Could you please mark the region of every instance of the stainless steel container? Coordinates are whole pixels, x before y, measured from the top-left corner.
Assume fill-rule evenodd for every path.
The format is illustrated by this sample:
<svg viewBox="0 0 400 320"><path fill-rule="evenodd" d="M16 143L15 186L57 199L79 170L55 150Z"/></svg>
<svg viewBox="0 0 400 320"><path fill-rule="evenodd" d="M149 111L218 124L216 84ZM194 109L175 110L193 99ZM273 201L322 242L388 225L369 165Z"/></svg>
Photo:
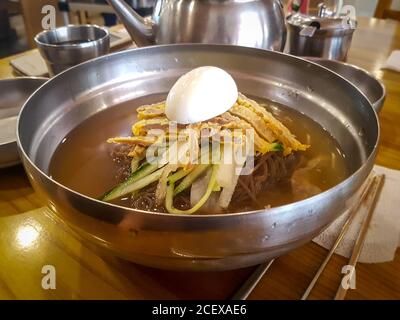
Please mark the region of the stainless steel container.
<svg viewBox="0 0 400 320"><path fill-rule="evenodd" d="M300 56L319 57L329 59L344 61L346 60L348 51L350 48L353 34L356 27L356 21L349 18L333 17L316 17L298 14L294 14L287 18L288 33L287 44L287 52L294 55Z"/></svg>
<svg viewBox="0 0 400 320"><path fill-rule="evenodd" d="M218 270L239 268L264 262L271 258L284 254L309 241L323 230L355 202L355 195L373 167L379 136L379 126L376 114L367 98L348 81L326 68L300 58L271 51L235 46L222 45L187 44L155 46L116 53L81 64L53 78L39 89L28 101L21 112L18 125L18 141L24 165L33 186L43 197L53 211L89 241L120 257L142 264L160 268L195 270ZM228 214L198 215L179 215L148 212L124 207L90 198L64 186L50 177L49 164L56 149L68 133L85 120L107 108L127 107L119 104L147 95L167 93L178 78L190 69L205 65L213 65L227 70L234 78L240 91L250 96L272 100L302 112L316 121L334 136L345 153L351 175L333 188L305 200L266 210Z"/></svg>
<svg viewBox="0 0 400 320"><path fill-rule="evenodd" d="M283 51L285 45L286 35L285 17L281 0L225 0L221 1L209 0L156 0L153 14L151 18L144 19L140 16L123 0L106 0L113 8L131 36L138 46L145 46L155 44L188 43L198 43L231 44L268 49L269 50Z"/></svg>
<svg viewBox="0 0 400 320"><path fill-rule="evenodd" d="M47 65L50 77L80 63L100 56L109 52L110 42L109 33L106 29L93 25L72 25L49 30L47 30L40 33L35 37L35 41L39 50Z"/></svg>

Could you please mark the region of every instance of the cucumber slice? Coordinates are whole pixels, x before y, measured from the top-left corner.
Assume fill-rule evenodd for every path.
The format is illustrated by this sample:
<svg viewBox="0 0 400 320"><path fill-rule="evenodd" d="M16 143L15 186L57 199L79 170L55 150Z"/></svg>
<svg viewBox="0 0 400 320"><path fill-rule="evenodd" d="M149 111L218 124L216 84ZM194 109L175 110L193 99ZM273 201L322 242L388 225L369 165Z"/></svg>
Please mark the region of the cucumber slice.
<svg viewBox="0 0 400 320"><path fill-rule="evenodd" d="M131 175L127 180L123 182L113 189L105 194L100 200L106 201L110 201L123 196L136 190L137 190L135 182L137 182L142 179L156 171L158 168L158 164L152 164L146 163L141 165L138 170L131 174Z"/></svg>

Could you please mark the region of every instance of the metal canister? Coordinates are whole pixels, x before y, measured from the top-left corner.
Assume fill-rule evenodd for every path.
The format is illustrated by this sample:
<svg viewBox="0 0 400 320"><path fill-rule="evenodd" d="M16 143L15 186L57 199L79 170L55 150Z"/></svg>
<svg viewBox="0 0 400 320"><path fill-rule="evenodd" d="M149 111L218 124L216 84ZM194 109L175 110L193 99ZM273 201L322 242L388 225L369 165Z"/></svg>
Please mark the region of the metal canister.
<svg viewBox="0 0 400 320"><path fill-rule="evenodd" d="M287 17L288 34L286 51L291 54L299 56L304 56L319 57L329 59L344 61L346 60L348 51L350 48L353 34L356 28L357 22L349 17L314 16L310 16L301 14L295 14Z"/></svg>

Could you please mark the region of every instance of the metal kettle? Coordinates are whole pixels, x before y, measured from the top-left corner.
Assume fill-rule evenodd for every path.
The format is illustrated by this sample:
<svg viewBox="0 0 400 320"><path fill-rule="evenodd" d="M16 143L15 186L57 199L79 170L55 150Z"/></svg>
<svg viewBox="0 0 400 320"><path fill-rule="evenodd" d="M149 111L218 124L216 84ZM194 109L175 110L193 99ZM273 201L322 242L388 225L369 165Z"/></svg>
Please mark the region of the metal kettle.
<svg viewBox="0 0 400 320"><path fill-rule="evenodd" d="M230 44L261 48L279 51L283 51L286 39L286 27L283 6L280 0L156 0L153 15L147 18L142 18L122 0L106 0L114 9L132 38L139 47L154 44L187 43L211 43Z"/></svg>

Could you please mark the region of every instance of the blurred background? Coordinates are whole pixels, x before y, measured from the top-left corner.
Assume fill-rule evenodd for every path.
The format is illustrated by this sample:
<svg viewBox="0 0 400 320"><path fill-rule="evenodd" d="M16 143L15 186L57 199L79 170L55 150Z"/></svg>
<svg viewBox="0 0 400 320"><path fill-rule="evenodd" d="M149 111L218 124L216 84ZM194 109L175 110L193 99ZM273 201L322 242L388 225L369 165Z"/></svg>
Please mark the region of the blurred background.
<svg viewBox="0 0 400 320"><path fill-rule="evenodd" d="M41 21L43 17L41 10L44 5L53 5L57 11L57 25L90 23L109 27L117 23L116 16L112 13L112 9L107 4L106 0L0 0L0 58L36 47L33 41L34 36L42 30ZM362 16L396 19L400 20L400 0L344 0L345 4L350 4L356 7L357 15ZM143 16L150 15L156 0L125 0L128 4L134 8ZM310 0L310 8L316 7L322 0ZM289 5L291 0L284 0L285 7ZM330 1L326 0L325 2L328 6Z"/></svg>

